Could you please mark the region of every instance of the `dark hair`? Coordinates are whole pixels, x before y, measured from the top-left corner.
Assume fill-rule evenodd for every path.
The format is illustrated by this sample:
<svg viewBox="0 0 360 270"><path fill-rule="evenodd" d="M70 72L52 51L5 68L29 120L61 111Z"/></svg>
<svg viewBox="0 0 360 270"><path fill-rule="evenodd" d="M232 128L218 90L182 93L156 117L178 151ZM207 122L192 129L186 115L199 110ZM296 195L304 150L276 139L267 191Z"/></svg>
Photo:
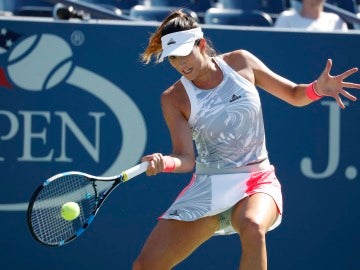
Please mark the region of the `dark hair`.
<svg viewBox="0 0 360 270"><path fill-rule="evenodd" d="M147 47L144 52L141 56L142 60L147 64L150 62L152 57L154 56L157 63L162 51L161 37L168 34L176 32L188 30L199 27L198 23L194 18L180 10L175 10L177 11L172 12L169 16L165 18L163 22L151 36ZM208 40L207 45L207 49L206 51L208 55L213 56L217 54L212 45ZM194 44L198 45L199 43L198 41Z"/></svg>

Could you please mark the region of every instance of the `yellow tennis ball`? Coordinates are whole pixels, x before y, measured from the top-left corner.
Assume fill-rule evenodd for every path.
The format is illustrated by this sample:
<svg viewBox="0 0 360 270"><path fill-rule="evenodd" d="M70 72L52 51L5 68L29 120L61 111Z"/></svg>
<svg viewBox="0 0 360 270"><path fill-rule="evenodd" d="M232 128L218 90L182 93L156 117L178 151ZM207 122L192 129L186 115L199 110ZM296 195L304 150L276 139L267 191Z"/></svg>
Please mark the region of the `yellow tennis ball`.
<svg viewBox="0 0 360 270"><path fill-rule="evenodd" d="M63 204L61 208L61 215L65 220L70 221L74 220L75 219L79 216L80 212L80 208L78 204L75 202L68 202L64 204Z"/></svg>

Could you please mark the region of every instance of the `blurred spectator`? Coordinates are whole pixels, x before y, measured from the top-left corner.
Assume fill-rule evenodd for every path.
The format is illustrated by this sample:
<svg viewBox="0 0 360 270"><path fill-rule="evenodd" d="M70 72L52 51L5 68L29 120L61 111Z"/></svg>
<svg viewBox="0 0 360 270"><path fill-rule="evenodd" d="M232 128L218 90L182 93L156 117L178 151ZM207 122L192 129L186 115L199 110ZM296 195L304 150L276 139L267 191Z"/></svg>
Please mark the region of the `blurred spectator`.
<svg viewBox="0 0 360 270"><path fill-rule="evenodd" d="M302 6L298 9L290 9L282 12L277 19L273 27L282 28L293 28L310 30L319 31L327 31L340 30L347 31L348 29L347 25L337 14L324 11L324 4L325 0L302 0Z"/></svg>

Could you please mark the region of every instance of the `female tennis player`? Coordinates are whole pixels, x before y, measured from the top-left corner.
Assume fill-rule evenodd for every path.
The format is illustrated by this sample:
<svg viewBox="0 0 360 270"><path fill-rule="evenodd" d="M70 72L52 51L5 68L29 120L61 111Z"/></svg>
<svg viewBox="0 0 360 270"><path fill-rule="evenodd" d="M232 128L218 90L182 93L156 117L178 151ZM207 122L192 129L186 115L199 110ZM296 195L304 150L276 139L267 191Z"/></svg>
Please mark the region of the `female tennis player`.
<svg viewBox="0 0 360 270"><path fill-rule="evenodd" d="M355 102L355 97L343 88L360 88L360 84L343 81L359 69L353 68L337 76L330 76L332 61L328 60L324 70L317 80L309 84L297 84L276 74L250 52L243 50L238 50L218 55L205 37L203 31L195 21L181 11L175 11L166 18L151 37L148 46L142 56L145 63L149 63L154 57L156 62L160 62L167 57L171 65L182 77L162 93L161 100L163 114L169 129L174 151L169 155L156 153L142 157L144 161L149 161L148 175L155 175L162 172L189 172L196 168L189 184L179 195L175 201L160 218L133 265L133 270L146 269L157 270L170 269L185 259L198 247L215 234L229 234L236 233L240 236L242 253L240 264L240 270L261 270L267 269L266 233L281 224L282 198L281 187L267 154L262 112L257 86L294 106L304 106L324 96L334 97L340 107L345 108L340 95ZM196 156L193 144L194 140L196 148Z"/></svg>

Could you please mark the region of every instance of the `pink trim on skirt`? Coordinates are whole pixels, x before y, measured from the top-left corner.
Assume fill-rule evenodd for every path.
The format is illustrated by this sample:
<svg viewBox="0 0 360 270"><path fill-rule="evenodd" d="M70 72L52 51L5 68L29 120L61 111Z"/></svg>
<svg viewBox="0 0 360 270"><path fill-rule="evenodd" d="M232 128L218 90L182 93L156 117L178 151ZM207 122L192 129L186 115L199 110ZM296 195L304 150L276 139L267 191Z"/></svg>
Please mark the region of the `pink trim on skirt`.
<svg viewBox="0 0 360 270"><path fill-rule="evenodd" d="M283 207L282 200L281 186L275 174L275 170L273 166L269 166L267 169L255 172L245 172L226 174L206 175L208 174L194 174L189 184L183 189L170 207L159 219L172 219L186 221L193 221L203 217L216 215L226 212L241 200L256 193L265 193L272 197L279 211L279 217L270 229L273 229L281 223L281 216ZM231 234L236 232L232 227L231 224L227 228L217 232L214 234Z"/></svg>

